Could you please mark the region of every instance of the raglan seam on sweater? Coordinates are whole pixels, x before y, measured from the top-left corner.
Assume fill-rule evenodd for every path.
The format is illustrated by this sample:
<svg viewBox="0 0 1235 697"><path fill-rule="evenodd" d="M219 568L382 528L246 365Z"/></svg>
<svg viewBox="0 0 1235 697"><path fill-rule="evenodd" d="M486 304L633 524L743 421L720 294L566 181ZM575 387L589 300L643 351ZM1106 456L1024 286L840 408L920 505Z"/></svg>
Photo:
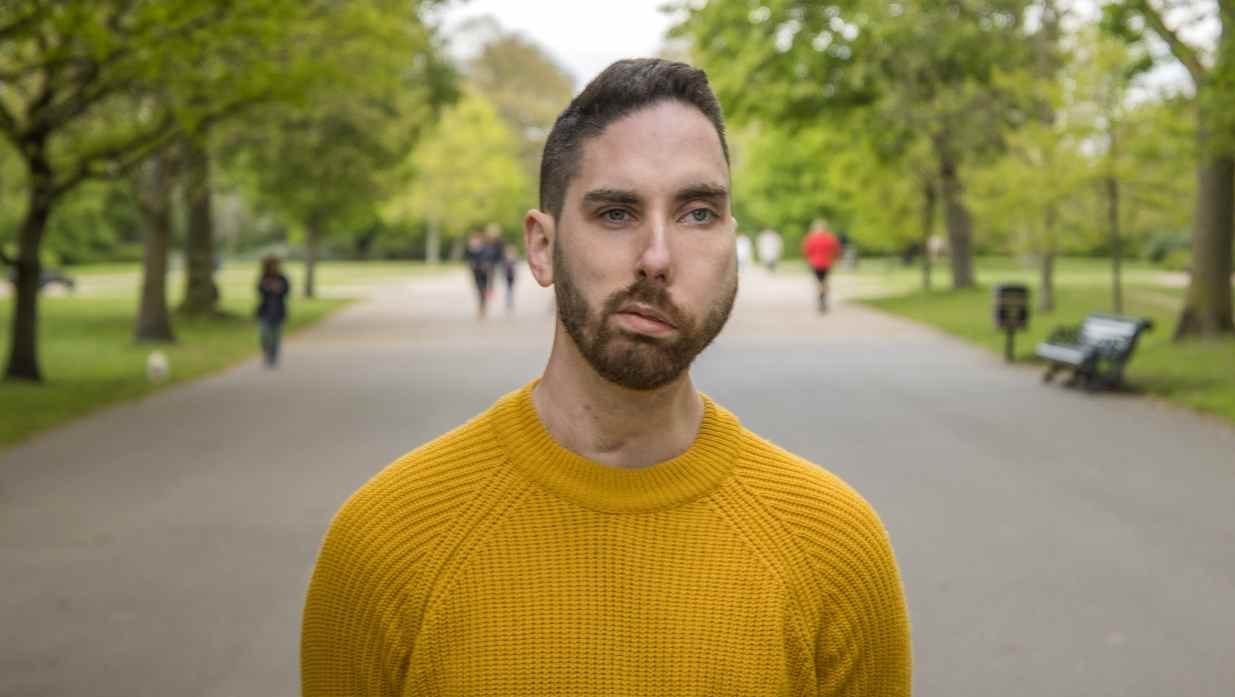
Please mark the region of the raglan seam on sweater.
<svg viewBox="0 0 1235 697"><path fill-rule="evenodd" d="M713 497L709 497L709 506L733 533L736 538L743 542L759 561L766 571L776 579L785 594L793 598L791 583L784 568L763 549L761 545L751 538L725 509L723 505ZM800 607L800 603L795 599L792 604L796 611L791 619L794 630L794 638L803 647L809 649L812 643L809 629L806 625L805 608ZM735 478L736 485L741 486L740 479Z"/></svg>
<svg viewBox="0 0 1235 697"><path fill-rule="evenodd" d="M739 477L737 481L739 486L754 500L760 505L768 516L781 526L800 558L810 565L810 569L813 573L819 571L814 565L814 559L808 550L803 546L800 534L792 523L788 522L776 509L777 508L757 492L753 490Z"/></svg>
<svg viewBox="0 0 1235 697"><path fill-rule="evenodd" d="M852 631L854 619L842 597L841 590L833 584L825 583L821 580L829 575L826 560L813 553L805 546L809 530L777 513L777 505L758 496L761 505L765 506L787 531L793 544L799 551L812 573L811 577L816 585L820 601L819 616L819 625L810 641L815 656L819 655L822 644L826 639L829 627L839 622ZM839 483L864 503L868 510L873 511L860 494L845 482L837 478ZM820 466L807 462L809 466L816 467ZM780 448L770 443L773 447Z"/></svg>
<svg viewBox="0 0 1235 697"><path fill-rule="evenodd" d="M823 598L836 595L836 591L820 580L824 571L819 560L806 547L803 540L804 532L778 512L777 507L771 502L751 489L739 476L738 483L785 531L790 542L796 550L798 555L808 567L809 572L807 581L813 586L819 606L816 611L819 624L814 633L808 632L802 637L810 647L817 647L820 638L824 633L824 625L828 620L827 604Z"/></svg>
<svg viewBox="0 0 1235 697"><path fill-rule="evenodd" d="M486 540L507 516L521 504L531 491L531 486L516 470L504 452L501 463L479 489L476 498L486 495L491 497L488 510L474 513L469 528L460 534L459 542L446 551L446 555L437 562L432 581L428 585L420 616L416 640L408 656L413 659L420 644L419 639L430 627L442 605L447 599L476 551L482 547ZM500 492L495 492L490 488L497 485L492 481L503 477L507 479ZM476 505L474 498L469 504Z"/></svg>

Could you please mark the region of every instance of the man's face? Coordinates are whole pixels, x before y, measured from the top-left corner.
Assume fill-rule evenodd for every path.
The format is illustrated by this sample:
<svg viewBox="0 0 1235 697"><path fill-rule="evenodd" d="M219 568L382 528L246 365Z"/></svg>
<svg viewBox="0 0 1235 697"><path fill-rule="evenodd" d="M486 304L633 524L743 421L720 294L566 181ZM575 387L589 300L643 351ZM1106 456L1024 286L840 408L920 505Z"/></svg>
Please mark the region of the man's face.
<svg viewBox="0 0 1235 697"><path fill-rule="evenodd" d="M734 223L730 213L728 170L717 133L706 117L693 107L669 100L639 111L609 125L600 136L584 141L579 174L569 182L553 248L553 277L560 321L590 365L606 379L630 389L653 389L674 381L718 334L728 318L737 290Z"/></svg>

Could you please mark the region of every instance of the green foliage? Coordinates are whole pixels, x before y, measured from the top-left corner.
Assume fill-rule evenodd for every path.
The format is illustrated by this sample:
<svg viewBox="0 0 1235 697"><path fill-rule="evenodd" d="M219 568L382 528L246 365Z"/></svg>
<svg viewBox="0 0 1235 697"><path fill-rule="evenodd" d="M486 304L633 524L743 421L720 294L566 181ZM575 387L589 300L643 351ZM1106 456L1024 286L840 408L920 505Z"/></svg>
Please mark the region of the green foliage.
<svg viewBox="0 0 1235 697"><path fill-rule="evenodd" d="M1144 253L1145 258L1155 263L1163 263L1171 256L1178 257L1178 252L1188 253L1191 246L1191 236L1185 231L1179 230L1177 231L1166 231L1155 234L1146 243Z"/></svg>
<svg viewBox="0 0 1235 697"><path fill-rule="evenodd" d="M823 168L830 199L841 203L838 215L865 246L890 250L922 238L928 189L947 171L951 192L964 191L965 163L1000 151L1007 131L1026 121L1038 106L1033 97L1000 77L1035 66L1041 55L1038 38L1025 20L1028 0L987 0L963 3L924 0L890 3L860 0L824 4L795 0L760 3L678 3L674 6L684 18L672 32L689 41L692 58L707 69L727 113L739 123L755 123L789 131L808 144L813 131L824 130L835 147ZM955 217L958 235L968 234Z"/></svg>
<svg viewBox="0 0 1235 697"><path fill-rule="evenodd" d="M125 261L138 261L142 256L141 224L135 203L127 185L122 182L90 181L69 193L55 210L48 224L49 239L45 245L43 257L53 266L70 265L106 260Z"/></svg>
<svg viewBox="0 0 1235 697"><path fill-rule="evenodd" d="M734 194L734 212L741 229L754 233L766 228L774 229L783 235L785 256L792 257L798 254L799 241L813 219L825 216L836 220L845 209L844 202L833 188L829 172L829 162L842 148L825 129L814 129L795 136L782 129L756 126L734 132L732 137Z"/></svg>
<svg viewBox="0 0 1235 697"><path fill-rule="evenodd" d="M459 102L447 111L406 163L411 184L401 192L388 198L383 210L384 219L392 223L422 220L438 227L447 238L460 236L468 230L495 221L507 229L517 229L532 199L531 183L520 160L521 141L502 120L493 104L474 88L468 88Z"/></svg>
<svg viewBox="0 0 1235 697"><path fill-rule="evenodd" d="M546 138L557 117L573 96L574 80L541 46L517 33L504 31L491 19L489 35L478 52L467 61L466 70L470 83L492 103L503 120L520 141L520 157L529 180L535 181L539 173L540 158Z"/></svg>
<svg viewBox="0 0 1235 697"><path fill-rule="evenodd" d="M319 234L351 236L353 246L365 247L367 237L380 227L378 203L403 184L398 168L436 117L441 106L455 98L454 70L441 61L441 48L434 30L398 3L367 2L342 5L305 26L304 43L297 48L312 76L302 83L303 90L298 101L273 103L255 111L251 119L231 123L218 131L219 150L228 166L227 181L250 196L258 209L277 212L297 239L309 226Z"/></svg>

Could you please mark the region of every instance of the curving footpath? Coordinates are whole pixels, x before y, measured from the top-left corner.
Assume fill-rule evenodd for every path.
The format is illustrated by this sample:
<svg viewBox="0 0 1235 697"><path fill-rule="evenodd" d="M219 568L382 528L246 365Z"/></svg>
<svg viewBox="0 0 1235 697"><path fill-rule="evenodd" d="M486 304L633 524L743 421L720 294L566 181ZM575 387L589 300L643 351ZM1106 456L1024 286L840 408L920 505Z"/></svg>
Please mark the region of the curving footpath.
<svg viewBox="0 0 1235 697"><path fill-rule="evenodd" d="M776 275L747 271L731 325L695 368L697 382L758 432L842 474L876 505L892 535L905 580L914 629L916 694L926 697L1076 695L1229 697L1235 690L1235 428L1146 399L1089 395L1038 384L1038 371L1002 365L1001 359L922 327L843 302L824 318L811 313L810 283L805 275ZM518 311L475 320L466 276L460 271L382 286L367 300L287 342L285 363L267 372L256 362L119 407L49 432L0 456L0 697L296 695L299 609L307 578L328 519L348 494L389 460L464 420L539 372L547 354L552 321L550 295L521 277ZM837 295L851 291L841 275Z"/></svg>

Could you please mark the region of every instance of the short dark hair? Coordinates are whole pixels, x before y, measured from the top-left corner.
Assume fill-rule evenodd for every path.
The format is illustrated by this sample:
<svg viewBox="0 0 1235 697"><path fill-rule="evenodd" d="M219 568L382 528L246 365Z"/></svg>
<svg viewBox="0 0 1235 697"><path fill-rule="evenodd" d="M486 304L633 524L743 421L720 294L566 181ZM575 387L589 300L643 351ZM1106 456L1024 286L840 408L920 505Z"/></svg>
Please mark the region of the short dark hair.
<svg viewBox="0 0 1235 697"><path fill-rule="evenodd" d="M558 117L549 135L543 152L540 171L539 207L557 218L561 215L568 183L578 172L583 143L586 139L599 136L609 125L625 116L663 101L676 100L695 107L709 119L718 134L727 165L729 157L721 108L709 85L705 72L684 63L651 58L621 60L612 64L589 83Z"/></svg>

